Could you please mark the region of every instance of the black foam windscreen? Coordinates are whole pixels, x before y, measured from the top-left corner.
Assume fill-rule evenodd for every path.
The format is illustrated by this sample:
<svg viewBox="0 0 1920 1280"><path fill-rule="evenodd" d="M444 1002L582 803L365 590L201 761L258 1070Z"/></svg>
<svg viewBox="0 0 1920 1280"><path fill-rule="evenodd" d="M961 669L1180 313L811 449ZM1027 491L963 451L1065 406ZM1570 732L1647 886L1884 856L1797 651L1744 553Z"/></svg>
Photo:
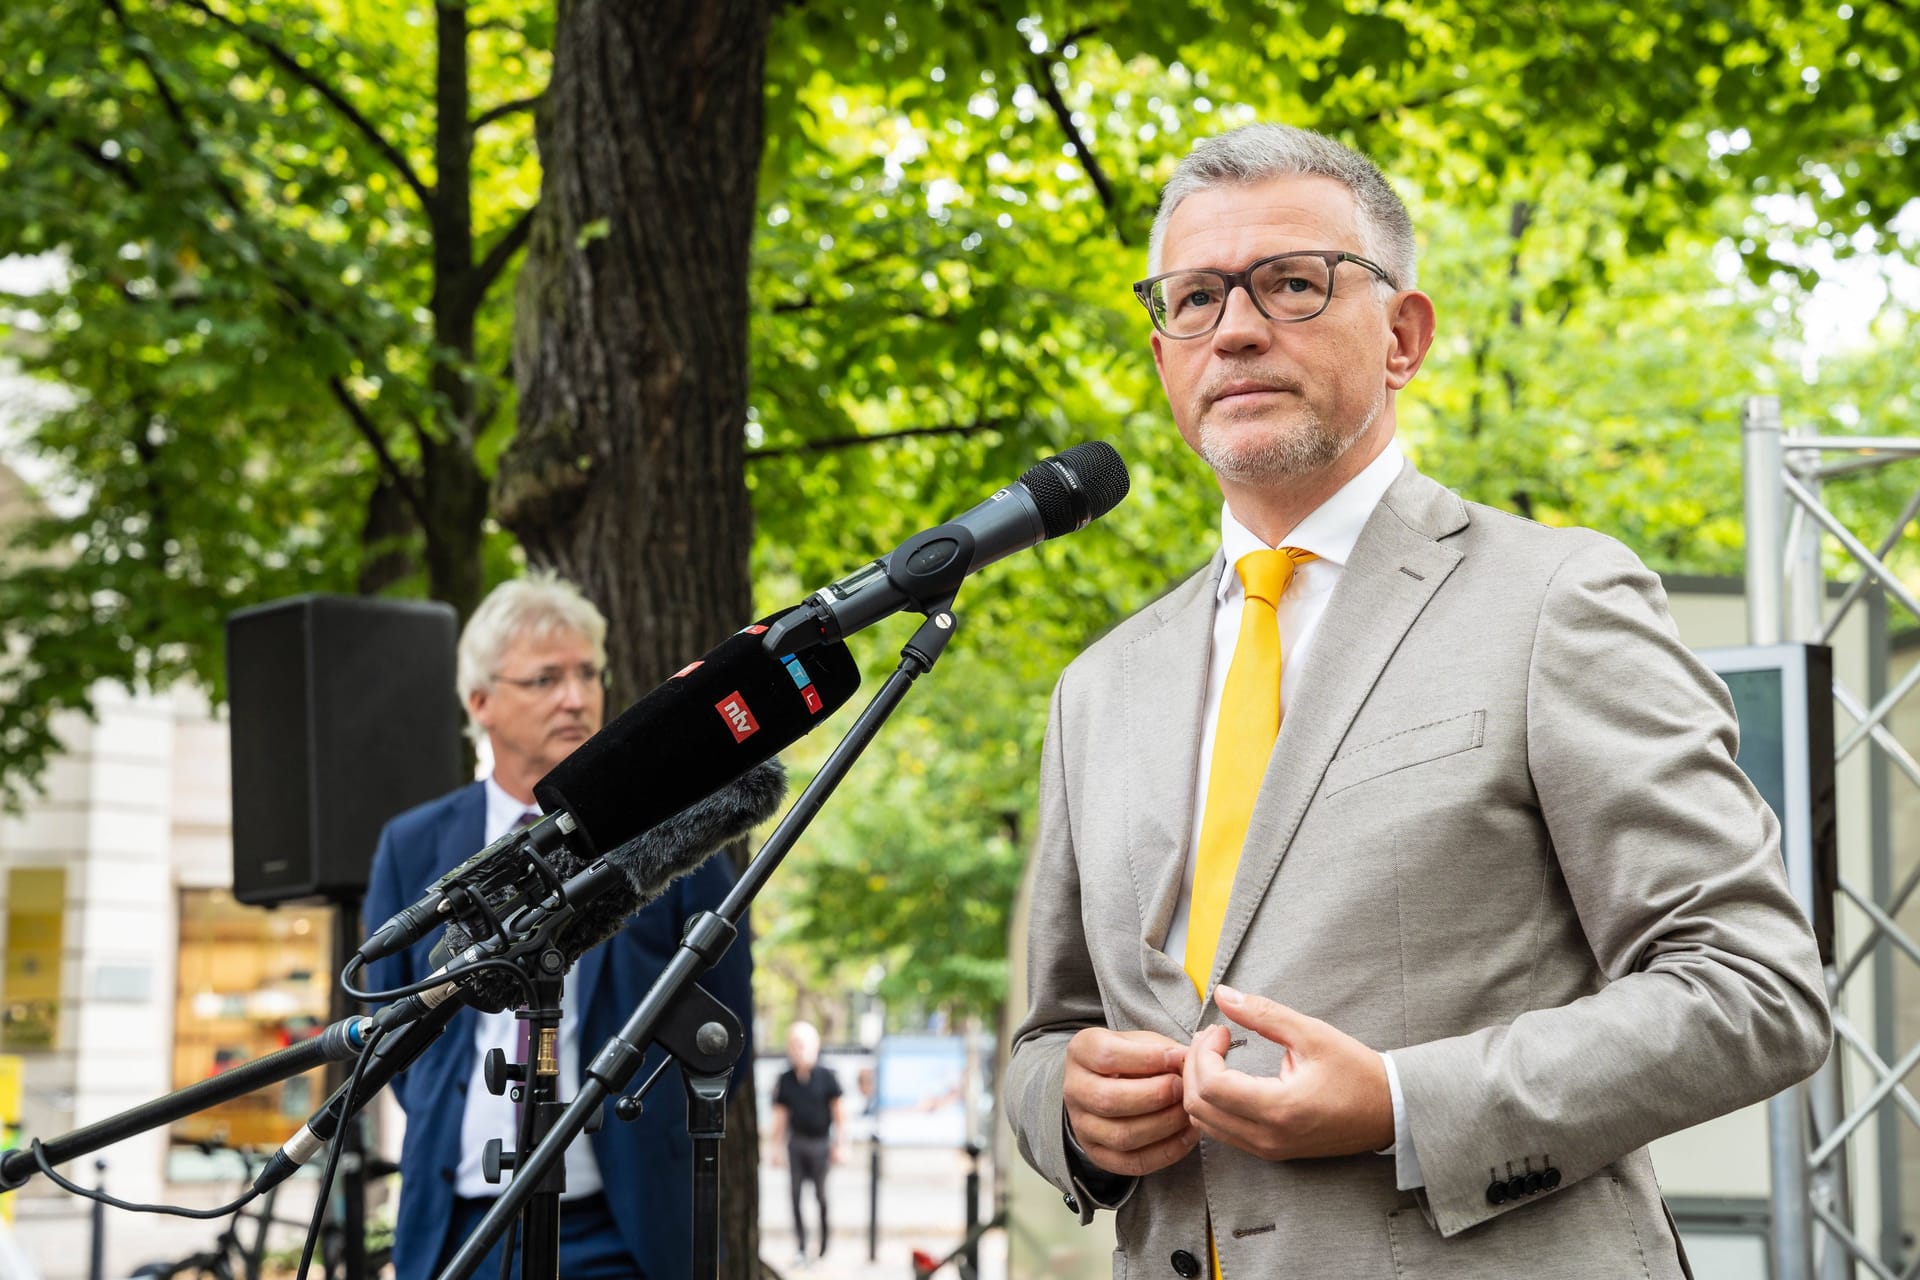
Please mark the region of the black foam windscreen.
<svg viewBox="0 0 1920 1280"><path fill-rule="evenodd" d="M1087 441L1041 461L1021 476L1019 483L1027 489L1040 512L1046 538L1051 539L1080 528L1108 512L1129 493L1130 475L1118 452L1104 441Z"/></svg>
<svg viewBox="0 0 1920 1280"><path fill-rule="evenodd" d="M843 643L818 644L798 655L770 656L759 641L777 615L740 631L643 697L572 753L534 786L534 793L546 813L568 812L592 852L611 850L712 793L807 734L853 695L859 684L859 669Z"/></svg>

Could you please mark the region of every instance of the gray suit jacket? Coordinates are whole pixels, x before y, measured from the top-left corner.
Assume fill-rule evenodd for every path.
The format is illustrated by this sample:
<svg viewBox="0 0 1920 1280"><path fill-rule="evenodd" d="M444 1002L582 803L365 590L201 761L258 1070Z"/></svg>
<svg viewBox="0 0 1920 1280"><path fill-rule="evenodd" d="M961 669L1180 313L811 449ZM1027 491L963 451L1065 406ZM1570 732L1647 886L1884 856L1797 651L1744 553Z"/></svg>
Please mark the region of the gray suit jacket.
<svg viewBox="0 0 1920 1280"><path fill-rule="evenodd" d="M1226 1277L1679 1277L1685 1268L1644 1146L1654 1138L1762 1098L1811 1073L1827 1055L1831 1030L1813 937L1785 882L1775 819L1734 763L1736 729L1726 689L1677 640L1658 580L1620 545L1588 530L1551 530L1462 500L1407 466L1369 520L1324 614L1255 807L1215 960L1215 977L1325 1020L1394 1058L1427 1186L1401 1193L1389 1155L1269 1163L1207 1138L1181 1163L1143 1179L1118 1214L1115 1275L1165 1276L1176 1250L1205 1262L1210 1214ZM1015 1041L1006 1094L1023 1155L1088 1218L1093 1210L1063 1150L1062 1078L1066 1043L1083 1026L1154 1030L1184 1042L1222 1016L1201 1004L1178 959L1160 950L1175 908L1189 834L1216 583L1224 565L1215 562L1080 655L1056 687L1044 756L1029 963L1032 1005ZM1489 1180L1552 1166L1563 1176L1557 1188L1490 1204ZM1229 1066L1273 1075L1282 1051L1237 1028Z"/></svg>

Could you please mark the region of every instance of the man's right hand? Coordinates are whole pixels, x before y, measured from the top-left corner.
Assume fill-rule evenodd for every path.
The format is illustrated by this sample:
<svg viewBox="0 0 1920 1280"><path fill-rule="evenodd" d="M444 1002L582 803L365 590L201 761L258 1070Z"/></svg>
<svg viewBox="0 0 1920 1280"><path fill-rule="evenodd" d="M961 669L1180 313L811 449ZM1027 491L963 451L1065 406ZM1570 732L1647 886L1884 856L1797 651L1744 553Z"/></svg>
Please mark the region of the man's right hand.
<svg viewBox="0 0 1920 1280"><path fill-rule="evenodd" d="M1182 1071L1188 1046L1152 1031L1113 1032L1102 1028L1085 1028L1074 1035L1067 1049L1064 1080L1064 1101L1074 1140L1097 1167L1113 1174L1141 1176L1169 1166L1184 1158L1201 1137L1184 1108Z"/></svg>

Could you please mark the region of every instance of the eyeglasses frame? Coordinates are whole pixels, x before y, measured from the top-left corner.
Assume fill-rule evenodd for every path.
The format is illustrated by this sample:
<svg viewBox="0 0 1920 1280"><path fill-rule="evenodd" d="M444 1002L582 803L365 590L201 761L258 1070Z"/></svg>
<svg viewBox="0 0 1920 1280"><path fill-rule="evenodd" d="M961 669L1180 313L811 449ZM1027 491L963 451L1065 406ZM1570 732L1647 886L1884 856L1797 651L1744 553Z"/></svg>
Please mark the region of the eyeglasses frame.
<svg viewBox="0 0 1920 1280"><path fill-rule="evenodd" d="M1217 330L1225 314L1233 288L1242 288L1261 316L1274 323L1300 323L1314 319L1325 311L1335 296L1338 264L1344 261L1360 265L1397 291L1398 287L1385 269L1365 257L1346 251L1322 250L1300 250L1267 256L1256 260L1240 271L1232 272L1211 268L1188 268L1159 274L1135 283L1131 290L1147 311L1156 332L1171 340L1183 341L1209 337ZM1266 310L1252 284L1251 278L1254 272L1275 261L1302 257L1318 258L1326 264L1328 272L1327 294L1320 307L1313 313L1296 317L1275 317ZM1180 335L1167 332L1150 296L1152 287L1164 280L1204 271L1224 280L1222 303L1212 325L1200 333Z"/></svg>
<svg viewBox="0 0 1920 1280"><path fill-rule="evenodd" d="M547 689L540 689L545 675L521 678L495 673L489 676L490 682L510 685L537 696L551 696L562 689L570 682L579 679L578 670L561 672L553 685ZM609 688L611 679L610 667L601 665L592 679L581 681L583 687L599 688L603 693Z"/></svg>

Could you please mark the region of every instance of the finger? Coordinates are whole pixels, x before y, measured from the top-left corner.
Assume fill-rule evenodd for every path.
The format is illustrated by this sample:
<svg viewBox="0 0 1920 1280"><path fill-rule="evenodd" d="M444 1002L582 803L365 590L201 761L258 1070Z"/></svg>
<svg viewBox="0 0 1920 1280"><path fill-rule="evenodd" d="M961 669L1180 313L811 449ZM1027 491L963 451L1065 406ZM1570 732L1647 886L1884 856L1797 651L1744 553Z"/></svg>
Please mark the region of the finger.
<svg viewBox="0 0 1920 1280"><path fill-rule="evenodd" d="M1201 1080L1210 1078L1224 1068L1224 1053L1230 1045L1224 1027L1210 1027L1199 1033L1190 1047L1182 1075L1182 1092L1183 1104L1190 1112L1198 1099Z"/></svg>
<svg viewBox="0 0 1920 1280"><path fill-rule="evenodd" d="M1184 1128L1181 1134L1135 1150L1128 1151L1089 1147L1083 1140L1082 1147L1097 1166L1112 1173L1134 1176L1143 1176L1175 1164L1186 1157L1198 1139L1198 1132Z"/></svg>
<svg viewBox="0 0 1920 1280"><path fill-rule="evenodd" d="M1270 1077L1251 1075L1225 1065L1223 1060L1217 1059L1203 1062L1184 1091L1184 1097L1190 1113L1216 1112L1254 1119L1269 1118L1299 1088Z"/></svg>
<svg viewBox="0 0 1920 1280"><path fill-rule="evenodd" d="M1102 1028L1085 1028L1069 1041L1068 1060L1098 1074L1110 1076L1152 1076L1166 1071L1168 1049L1181 1048L1177 1041L1153 1032L1116 1033Z"/></svg>
<svg viewBox="0 0 1920 1280"><path fill-rule="evenodd" d="M1141 1150L1182 1134L1192 1126L1184 1107L1173 1105L1149 1116L1121 1120L1095 1116L1070 1117L1074 1137L1090 1154L1094 1145L1108 1150L1125 1152Z"/></svg>
<svg viewBox="0 0 1920 1280"><path fill-rule="evenodd" d="M1289 1153L1284 1143L1285 1134L1271 1127L1246 1118L1209 1110L1203 1104L1202 1115L1191 1116L1195 1129L1205 1136L1265 1159L1285 1158Z"/></svg>
<svg viewBox="0 0 1920 1280"><path fill-rule="evenodd" d="M1065 1099L1070 1111L1078 1110L1107 1117L1121 1118L1151 1114L1179 1103L1183 1089L1181 1076L1167 1073L1146 1077L1111 1077L1076 1069L1070 1072L1065 1084Z"/></svg>
<svg viewBox="0 0 1920 1280"><path fill-rule="evenodd" d="M1267 997L1242 992L1225 985L1215 987L1215 1002L1229 1020L1274 1042L1303 1047L1318 1039L1325 1024Z"/></svg>

